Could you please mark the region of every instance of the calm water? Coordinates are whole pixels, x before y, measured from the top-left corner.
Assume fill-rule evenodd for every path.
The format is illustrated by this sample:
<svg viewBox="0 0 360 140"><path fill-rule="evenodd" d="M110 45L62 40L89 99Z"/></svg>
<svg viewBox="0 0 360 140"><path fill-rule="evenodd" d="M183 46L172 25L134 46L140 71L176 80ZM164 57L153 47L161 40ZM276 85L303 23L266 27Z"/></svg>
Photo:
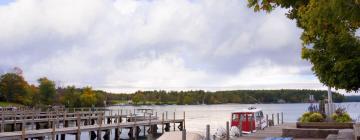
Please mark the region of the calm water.
<svg viewBox="0 0 360 140"><path fill-rule="evenodd" d="M284 112L284 122L296 122L300 115L305 112L310 104L308 103L302 103L298 104L241 104L233 104L211 105L163 105L141 106L112 106L107 108L112 110L116 113L120 108L125 112L125 110L132 111L135 109L143 108L147 108L154 109L158 114L161 118L161 113L168 111L168 118L173 118L173 112L176 112L175 118L183 118L183 112L186 111L186 127L187 131L196 132L202 134L204 134L206 124L209 124L211 127L211 132L215 132L216 129L220 127L225 127L225 123L230 120L230 116L231 112L242 109L247 108L250 106L255 106L263 109L264 114L270 114L275 113ZM345 107L349 113L354 120L360 116L360 103L340 103L335 105L337 106ZM124 129L120 137L126 138L128 133ZM88 133L82 133L82 138L88 137ZM110 137L114 137L114 132L112 132ZM67 138L71 139L71 137L67 137ZM160 129L157 131L161 131Z"/></svg>
<svg viewBox="0 0 360 140"><path fill-rule="evenodd" d="M185 110L186 114L185 116L186 122L186 130L190 131L203 133L205 129L206 124L210 124L211 128L213 131L220 127L224 127L226 122L230 120L230 116L231 112L242 109L247 108L250 106L255 106L263 109L264 114L275 114L280 112L284 112L284 122L296 122L299 117L302 113L306 112L309 105L309 103L301 103L297 104L237 104L233 104L211 105L164 105L142 106L136 106L138 107L130 106L113 106L108 108L117 111L118 109L122 109L131 110L141 108L149 108L153 109L157 112L160 117L162 112L168 111L168 117L173 119L173 112L176 112L176 118L183 118L183 113ZM357 118L360 114L360 103L338 103L337 106L345 107L353 119Z"/></svg>

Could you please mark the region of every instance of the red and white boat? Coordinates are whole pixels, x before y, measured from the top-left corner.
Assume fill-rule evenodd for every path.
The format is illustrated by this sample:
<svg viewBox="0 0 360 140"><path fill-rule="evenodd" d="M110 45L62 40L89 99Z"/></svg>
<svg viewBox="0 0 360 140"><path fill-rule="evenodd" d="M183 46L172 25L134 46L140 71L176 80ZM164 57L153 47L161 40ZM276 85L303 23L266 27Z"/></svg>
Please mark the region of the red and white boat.
<svg viewBox="0 0 360 140"><path fill-rule="evenodd" d="M266 126L266 120L264 117L262 109L253 107L249 107L249 108L238 111L232 112L231 121L231 127L235 126L236 127L242 127L242 129L241 129L243 133L247 133L256 132L256 129L264 129Z"/></svg>

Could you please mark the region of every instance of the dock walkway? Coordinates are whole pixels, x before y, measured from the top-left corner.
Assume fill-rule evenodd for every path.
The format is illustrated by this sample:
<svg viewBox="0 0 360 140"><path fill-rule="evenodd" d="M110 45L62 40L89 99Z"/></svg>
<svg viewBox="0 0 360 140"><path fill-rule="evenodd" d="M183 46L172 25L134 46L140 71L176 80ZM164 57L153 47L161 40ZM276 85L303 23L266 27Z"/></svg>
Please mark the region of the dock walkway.
<svg viewBox="0 0 360 140"><path fill-rule="evenodd" d="M285 128L296 128L296 124L294 123L283 123L285 124L274 125L276 126L267 127L263 130L257 130L257 132L256 133L246 134L239 138L233 140L263 140L270 137L281 137L282 135L282 129ZM293 140L325 140L325 139L303 138L296 138Z"/></svg>
<svg viewBox="0 0 360 140"><path fill-rule="evenodd" d="M55 129L48 129L32 130L26 131L25 135L22 131L8 132L6 132L0 133L0 140L18 139L22 139L24 135L26 138L41 137L43 137L52 135L69 134L74 134L76 133L86 131L84 132L95 131L102 131L112 129L128 128L140 126L144 126L159 125L169 123L181 123L185 120L181 119L176 119L178 120L167 120L161 121L163 120L149 121L130 122L118 123L111 124L97 125L90 125L78 127L70 127Z"/></svg>

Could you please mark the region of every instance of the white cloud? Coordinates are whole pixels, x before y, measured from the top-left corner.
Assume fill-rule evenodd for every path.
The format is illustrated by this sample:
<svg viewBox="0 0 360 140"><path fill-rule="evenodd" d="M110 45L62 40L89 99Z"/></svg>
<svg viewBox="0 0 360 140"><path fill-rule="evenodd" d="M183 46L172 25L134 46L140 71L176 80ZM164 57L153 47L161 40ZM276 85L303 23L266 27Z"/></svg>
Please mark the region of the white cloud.
<svg viewBox="0 0 360 140"><path fill-rule="evenodd" d="M244 86L251 87L256 84L260 88L266 85L278 84L317 83L316 79L310 72L309 64L300 60L300 46L299 35L300 31L295 24L284 16L285 10L279 9L269 14L261 13L255 13L247 7L245 1L222 0L224 1L212 0L201 1L195 0L163 0L155 1L133 0L18 0L8 5L0 6L0 60L0 67L7 67L18 66L24 69L26 79L33 82L39 77L47 76L63 85L74 84L80 86L91 85L97 88L120 91L128 90L165 88L170 89L182 89L203 88L207 89L237 86Z"/></svg>
<svg viewBox="0 0 360 140"><path fill-rule="evenodd" d="M252 63L248 65L243 69L234 77L229 78L229 81L223 86L227 85L234 86L252 86L256 85L260 86L269 85L282 85L280 84L286 85L290 83L300 84L312 84L317 83L319 82L315 79L314 79L313 75L301 75L301 72L307 69L309 69L309 67L290 66L284 66L272 63L270 60L258 60L260 61L255 61Z"/></svg>

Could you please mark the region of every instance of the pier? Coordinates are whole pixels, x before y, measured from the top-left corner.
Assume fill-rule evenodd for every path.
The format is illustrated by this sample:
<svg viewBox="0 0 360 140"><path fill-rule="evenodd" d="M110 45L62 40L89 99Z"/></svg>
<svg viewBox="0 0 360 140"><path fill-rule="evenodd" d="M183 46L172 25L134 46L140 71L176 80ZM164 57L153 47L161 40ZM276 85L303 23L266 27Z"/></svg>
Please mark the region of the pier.
<svg viewBox="0 0 360 140"><path fill-rule="evenodd" d="M129 110L116 110L118 111L108 110L91 109L71 110L66 109L64 110L54 110L50 111L30 110L1 111L1 125L0 140L17 139L39 139L41 140L47 138L55 140L65 140L65 135L75 135L75 140L80 140L81 133L87 132L90 133L90 139L96 140L105 139L105 140L110 139L110 131L115 130L115 139L120 139L121 129L128 129L129 131L128 135L130 139L137 139L142 131L143 136L151 137L157 134L159 125L162 133L172 130L185 130L185 113L183 113L184 118L176 118L175 111L172 117L169 117L168 112L165 112L159 117L157 112L146 113L146 112L140 114ZM101 136L102 132L106 132L104 136Z"/></svg>

